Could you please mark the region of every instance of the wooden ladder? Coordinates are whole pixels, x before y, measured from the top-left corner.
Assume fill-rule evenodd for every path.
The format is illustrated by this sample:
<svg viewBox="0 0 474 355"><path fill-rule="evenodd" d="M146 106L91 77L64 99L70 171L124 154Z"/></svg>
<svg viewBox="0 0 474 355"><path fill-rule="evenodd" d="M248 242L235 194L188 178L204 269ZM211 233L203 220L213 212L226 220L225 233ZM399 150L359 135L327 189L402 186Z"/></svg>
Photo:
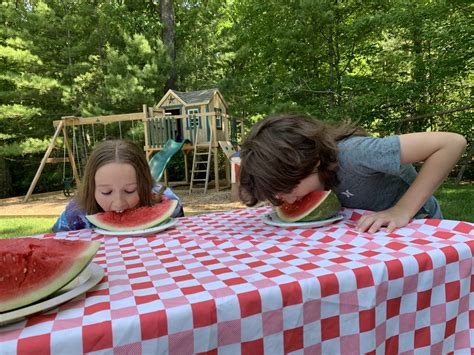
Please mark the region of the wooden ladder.
<svg viewBox="0 0 474 355"><path fill-rule="evenodd" d="M204 182L203 194L207 192L209 178L210 172L210 168L212 152L212 148L213 134L211 129L209 140L208 144L198 144L199 131L202 129L197 124L194 145L194 150L190 184L189 193L190 195L194 189L198 189L193 185L197 182ZM205 171L205 179L200 179L196 178L195 173L201 173Z"/></svg>

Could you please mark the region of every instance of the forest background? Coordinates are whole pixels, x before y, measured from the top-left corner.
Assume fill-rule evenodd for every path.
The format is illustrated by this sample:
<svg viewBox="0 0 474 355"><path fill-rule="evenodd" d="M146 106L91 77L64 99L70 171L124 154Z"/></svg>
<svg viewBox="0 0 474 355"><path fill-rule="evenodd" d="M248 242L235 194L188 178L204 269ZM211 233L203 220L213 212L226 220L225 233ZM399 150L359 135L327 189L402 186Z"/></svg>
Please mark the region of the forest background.
<svg viewBox="0 0 474 355"><path fill-rule="evenodd" d="M459 0L267 0L60 0L36 1L14 0L0 3L0 198L25 194L54 132L52 121L71 115L83 117L101 115L140 112L143 104L155 105L167 90L189 91L218 87L228 103L232 115L245 118L247 129L266 114L285 111L302 111L329 121L351 120L363 126L373 134L384 135L427 130L444 130L462 133L470 144L462 161L472 163L473 111L473 45L472 1ZM64 172L59 166L48 164L35 192L61 189ZM124 136L140 140L143 136L139 126L124 127ZM463 179L473 180L473 166L464 164Z"/></svg>

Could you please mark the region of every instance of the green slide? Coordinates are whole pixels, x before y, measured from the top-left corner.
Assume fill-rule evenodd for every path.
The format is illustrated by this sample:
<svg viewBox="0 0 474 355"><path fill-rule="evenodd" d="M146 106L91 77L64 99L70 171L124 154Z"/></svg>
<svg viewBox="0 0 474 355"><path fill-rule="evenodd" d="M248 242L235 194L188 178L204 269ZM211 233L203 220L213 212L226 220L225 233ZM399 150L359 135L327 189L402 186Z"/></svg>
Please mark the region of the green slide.
<svg viewBox="0 0 474 355"><path fill-rule="evenodd" d="M149 162L149 166L151 171L152 176L155 181L159 181L162 177L167 165L172 157L181 150L183 145L187 143L192 143L187 139L181 142L177 142L173 139L169 139L161 150L153 156Z"/></svg>

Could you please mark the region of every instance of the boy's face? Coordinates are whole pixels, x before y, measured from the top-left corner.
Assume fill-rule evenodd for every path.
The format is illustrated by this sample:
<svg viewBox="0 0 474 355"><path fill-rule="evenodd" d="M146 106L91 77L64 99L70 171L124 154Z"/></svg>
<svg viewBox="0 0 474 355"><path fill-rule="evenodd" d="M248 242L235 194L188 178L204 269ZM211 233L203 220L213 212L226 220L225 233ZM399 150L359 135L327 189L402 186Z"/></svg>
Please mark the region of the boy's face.
<svg viewBox="0 0 474 355"><path fill-rule="evenodd" d="M281 200L287 203L293 203L301 199L306 195L311 192L324 190L324 186L321 182L317 173L315 173L300 181L300 182L291 192L287 193L280 193L276 195L277 199Z"/></svg>
<svg viewBox="0 0 474 355"><path fill-rule="evenodd" d="M138 190L138 186L136 174L134 167L130 164L118 163L109 163L97 169L95 176L95 198L100 207L105 211L122 211L128 209L137 207L140 201Z"/></svg>

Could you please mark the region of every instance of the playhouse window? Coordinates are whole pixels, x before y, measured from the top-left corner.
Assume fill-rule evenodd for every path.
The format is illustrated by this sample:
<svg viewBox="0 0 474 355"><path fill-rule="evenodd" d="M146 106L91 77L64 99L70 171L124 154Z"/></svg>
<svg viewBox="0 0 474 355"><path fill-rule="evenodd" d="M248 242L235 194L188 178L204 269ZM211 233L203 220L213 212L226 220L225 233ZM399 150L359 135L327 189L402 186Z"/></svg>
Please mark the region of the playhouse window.
<svg viewBox="0 0 474 355"><path fill-rule="evenodd" d="M222 130L222 118L221 113L222 115L222 109L220 108L214 108L214 112L216 113L216 128Z"/></svg>
<svg viewBox="0 0 474 355"><path fill-rule="evenodd" d="M187 121L186 125L187 129L191 129L199 126L200 129L202 127L201 123L201 119L199 116L195 116L199 113L199 109L195 108L196 109L188 109L187 112L188 118L187 116L186 123Z"/></svg>

